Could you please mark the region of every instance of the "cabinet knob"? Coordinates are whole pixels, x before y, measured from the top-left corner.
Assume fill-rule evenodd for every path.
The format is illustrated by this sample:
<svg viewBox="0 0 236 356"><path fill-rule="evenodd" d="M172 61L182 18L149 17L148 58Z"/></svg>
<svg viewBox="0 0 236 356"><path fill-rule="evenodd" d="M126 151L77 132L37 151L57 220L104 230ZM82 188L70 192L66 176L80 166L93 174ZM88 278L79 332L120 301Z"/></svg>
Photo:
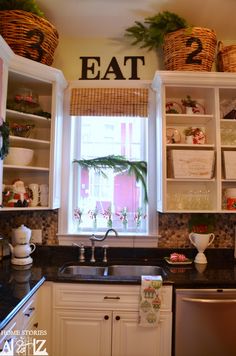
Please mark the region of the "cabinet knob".
<svg viewBox="0 0 236 356"><path fill-rule="evenodd" d="M115 318L118 322L120 320L120 316L116 316Z"/></svg>
<svg viewBox="0 0 236 356"><path fill-rule="evenodd" d="M104 317L105 320L108 320L109 318L108 314L107 316L106 314Z"/></svg>

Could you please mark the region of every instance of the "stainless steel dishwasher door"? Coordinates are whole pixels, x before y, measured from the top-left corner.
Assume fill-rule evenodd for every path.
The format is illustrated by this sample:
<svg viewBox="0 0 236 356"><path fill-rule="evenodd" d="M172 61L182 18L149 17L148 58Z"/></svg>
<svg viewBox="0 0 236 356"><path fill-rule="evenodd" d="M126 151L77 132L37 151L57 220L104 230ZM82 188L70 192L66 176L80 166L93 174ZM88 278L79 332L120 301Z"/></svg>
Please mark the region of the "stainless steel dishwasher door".
<svg viewBox="0 0 236 356"><path fill-rule="evenodd" d="M175 310L176 314L175 325L175 356L236 356L236 290L228 289L178 289L176 292L176 303Z"/></svg>

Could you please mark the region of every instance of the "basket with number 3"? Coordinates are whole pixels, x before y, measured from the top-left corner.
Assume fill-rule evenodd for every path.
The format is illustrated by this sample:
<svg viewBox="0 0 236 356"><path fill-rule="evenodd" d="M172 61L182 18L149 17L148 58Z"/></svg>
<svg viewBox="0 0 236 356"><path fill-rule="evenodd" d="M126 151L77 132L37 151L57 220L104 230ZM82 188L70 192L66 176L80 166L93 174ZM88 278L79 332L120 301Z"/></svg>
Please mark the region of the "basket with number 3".
<svg viewBox="0 0 236 356"><path fill-rule="evenodd" d="M0 33L4 39L15 53L16 54L30 59L50 66L53 61L54 52L58 44L58 33L55 27L50 22L43 18L32 13L20 10L4 10L0 12Z"/></svg>
<svg viewBox="0 0 236 356"><path fill-rule="evenodd" d="M214 31L207 28L197 27L191 27L189 28L185 28L166 34L164 38L163 50L164 54L164 63L166 71L167 70L211 71L213 63L215 59L216 48L217 42L216 35Z"/></svg>

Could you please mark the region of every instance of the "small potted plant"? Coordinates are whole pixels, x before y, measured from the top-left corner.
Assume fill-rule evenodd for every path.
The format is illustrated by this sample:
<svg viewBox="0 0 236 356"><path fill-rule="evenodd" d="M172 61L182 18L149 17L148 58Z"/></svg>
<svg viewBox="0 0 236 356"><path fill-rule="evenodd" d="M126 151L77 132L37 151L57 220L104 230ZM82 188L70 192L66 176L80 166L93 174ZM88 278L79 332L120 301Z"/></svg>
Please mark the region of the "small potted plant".
<svg viewBox="0 0 236 356"><path fill-rule="evenodd" d="M187 127L183 132L185 136L185 142L188 144L204 144L205 142L205 135L201 129L197 127L198 128L191 127Z"/></svg>
<svg viewBox="0 0 236 356"><path fill-rule="evenodd" d="M182 104L185 108L186 110L186 114L194 114L196 112L197 106L197 101L193 99L192 99L190 95L187 95L186 98L185 98L181 100Z"/></svg>
<svg viewBox="0 0 236 356"><path fill-rule="evenodd" d="M189 220L188 224L189 228L189 232L192 232L202 234L206 234L213 233L215 224L215 218L213 214L192 214Z"/></svg>

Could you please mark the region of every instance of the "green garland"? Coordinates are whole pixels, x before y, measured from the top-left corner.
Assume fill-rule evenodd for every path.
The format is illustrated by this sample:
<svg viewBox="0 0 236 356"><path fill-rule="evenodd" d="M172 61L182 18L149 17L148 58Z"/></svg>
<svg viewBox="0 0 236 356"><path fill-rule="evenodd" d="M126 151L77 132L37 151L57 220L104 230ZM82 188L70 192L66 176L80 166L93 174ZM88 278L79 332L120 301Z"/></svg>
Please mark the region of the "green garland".
<svg viewBox="0 0 236 356"><path fill-rule="evenodd" d="M44 17L44 14L40 9L35 0L0 0L0 11L9 10L21 10L35 14L41 17Z"/></svg>
<svg viewBox="0 0 236 356"><path fill-rule="evenodd" d="M189 27L187 21L183 18L172 12L164 11L151 17L146 17L143 24L139 21L135 21L135 24L125 30L125 36L131 38L132 40L131 44L134 45L139 44L140 48L157 49L161 48L164 42L164 36L169 33L180 29Z"/></svg>
<svg viewBox="0 0 236 356"><path fill-rule="evenodd" d="M2 120L2 124L0 124L0 134L2 137L2 145L0 149L0 159L3 160L7 155L9 151L9 135L10 131L8 123L7 123L1 119Z"/></svg>
<svg viewBox="0 0 236 356"><path fill-rule="evenodd" d="M107 168L111 168L116 173L122 173L126 172L127 174L135 176L137 182L141 181L144 191L144 202L148 202L147 188L146 184L147 168L147 163L144 161L131 161L127 160L124 156L116 155L107 155L109 156L100 157L92 159L87 159L89 160L84 159L78 160L74 159L72 163L77 163L83 168L87 169L92 168L96 171L100 173L105 177L107 177L103 170Z"/></svg>

